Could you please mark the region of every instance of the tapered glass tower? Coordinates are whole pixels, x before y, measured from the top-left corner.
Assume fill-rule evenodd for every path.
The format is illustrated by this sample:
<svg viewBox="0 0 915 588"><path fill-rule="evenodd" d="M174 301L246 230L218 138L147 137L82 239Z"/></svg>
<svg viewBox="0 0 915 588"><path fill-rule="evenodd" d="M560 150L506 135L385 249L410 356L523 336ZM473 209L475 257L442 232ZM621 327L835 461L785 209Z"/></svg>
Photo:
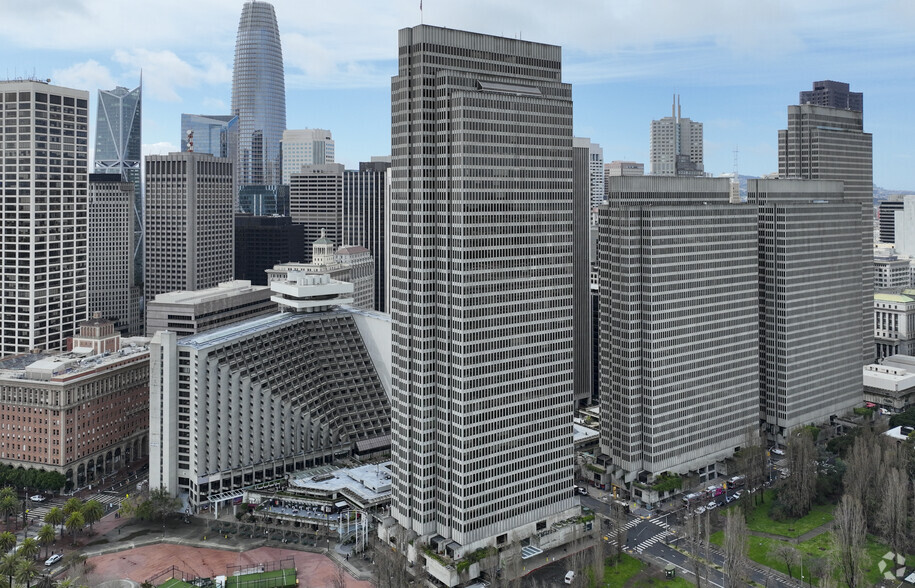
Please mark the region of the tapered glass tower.
<svg viewBox="0 0 915 588"><path fill-rule="evenodd" d="M269 2L245 2L240 19L236 44L231 102L232 114L238 116L238 147L236 169L238 186L273 184L279 184L281 180L280 144L286 123L284 72L281 43L274 8Z"/></svg>

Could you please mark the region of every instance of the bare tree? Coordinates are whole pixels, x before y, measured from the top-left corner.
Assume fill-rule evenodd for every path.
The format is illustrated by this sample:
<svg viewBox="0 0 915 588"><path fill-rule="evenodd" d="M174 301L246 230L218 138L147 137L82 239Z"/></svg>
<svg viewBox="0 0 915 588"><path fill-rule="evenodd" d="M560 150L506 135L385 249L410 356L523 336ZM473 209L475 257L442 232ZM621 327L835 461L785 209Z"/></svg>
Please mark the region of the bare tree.
<svg viewBox="0 0 915 588"><path fill-rule="evenodd" d="M604 583L606 561L606 542L603 541L599 527L595 524L592 530L592 538L593 542L590 551L592 559L590 567L593 569L593 579L596 584L600 586Z"/></svg>
<svg viewBox="0 0 915 588"><path fill-rule="evenodd" d="M881 535L896 553L902 552L906 546L908 483L905 474L902 470L892 467L884 471L881 482L879 485L884 495L878 515L879 527Z"/></svg>
<svg viewBox="0 0 915 588"><path fill-rule="evenodd" d="M704 567L701 556L703 530L702 517L696 514L691 514L686 516L684 523L684 535L689 544L689 554L692 564L697 588L702 588L702 572Z"/></svg>
<svg viewBox="0 0 915 588"><path fill-rule="evenodd" d="M870 528L874 528L876 524L876 516L880 492L873 491L873 485L879 479L879 475L882 468L882 450L879 441L869 429L863 429L856 438L847 456L847 467L843 481L846 496L854 498L861 506L865 524Z"/></svg>
<svg viewBox="0 0 915 588"><path fill-rule="evenodd" d="M775 545L770 553L772 557L779 559L785 563L788 571L789 577L793 578L792 567L799 567L801 563L801 556L795 548L785 543L779 543Z"/></svg>
<svg viewBox="0 0 915 588"><path fill-rule="evenodd" d="M519 540L515 539L503 553L503 566L502 564L504 583L511 588L520 587L521 585L522 560L521 553L521 546Z"/></svg>
<svg viewBox="0 0 915 588"><path fill-rule="evenodd" d="M814 557L807 560L808 571L811 577L817 579L817 583L820 588L835 588L834 574L835 566L831 557Z"/></svg>
<svg viewBox="0 0 915 588"><path fill-rule="evenodd" d="M835 511L835 522L834 526L839 565L842 575L849 588L855 588L863 583L863 575L864 545L866 533L866 528L862 505L856 497L846 494L839 503Z"/></svg>
<svg viewBox="0 0 915 588"><path fill-rule="evenodd" d="M625 509L623 505L613 502L611 506L612 528L614 543L611 555L617 564L621 561L623 551L623 547L627 539L627 531L625 527L626 522Z"/></svg>
<svg viewBox="0 0 915 588"><path fill-rule="evenodd" d="M401 588L409 583L410 578L407 561L405 555L405 547L402 540L399 530L395 532L395 545L391 545L381 540L375 535L372 539L372 548L375 583L376 588Z"/></svg>
<svg viewBox="0 0 915 588"><path fill-rule="evenodd" d="M728 579L728 583L731 588L741 585L744 581L746 575L748 540L748 531L743 512L739 509L731 509L727 512L724 535L724 549L725 555L724 572Z"/></svg>
<svg viewBox="0 0 915 588"><path fill-rule="evenodd" d="M792 517L798 518L804 516L810 511L816 491L816 454L811 433L807 428L800 428L791 432L788 437L786 454L790 476L785 480L778 498L784 505L787 513Z"/></svg>
<svg viewBox="0 0 915 588"><path fill-rule="evenodd" d="M762 489L767 477L767 458L765 446L758 428L749 427L746 432L743 447L738 455L739 467L745 476L747 490L758 489L754 495L754 503L762 501L764 497Z"/></svg>

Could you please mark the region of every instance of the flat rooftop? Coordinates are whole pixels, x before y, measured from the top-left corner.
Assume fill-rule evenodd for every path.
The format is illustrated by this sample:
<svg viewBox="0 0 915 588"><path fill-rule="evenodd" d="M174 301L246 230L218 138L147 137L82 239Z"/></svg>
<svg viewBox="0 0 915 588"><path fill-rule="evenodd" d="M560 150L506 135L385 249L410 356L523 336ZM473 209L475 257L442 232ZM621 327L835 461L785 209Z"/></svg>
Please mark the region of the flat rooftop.
<svg viewBox="0 0 915 588"><path fill-rule="evenodd" d="M330 493L341 491L345 489L367 501L374 501L389 497L391 493L391 461L377 464L372 464L346 469L338 469L330 471L324 474L316 475L312 472L294 474L288 483L291 487L314 490L319 492Z"/></svg>
<svg viewBox="0 0 915 588"><path fill-rule="evenodd" d="M43 352L10 356L0 359L0 378L42 382L57 382L66 381L90 373L102 368L108 368L131 359L148 356L149 339L144 337L132 337L121 340L121 349L116 352L92 355L75 350L70 352ZM36 377L41 372L45 377Z"/></svg>
<svg viewBox="0 0 915 588"><path fill-rule="evenodd" d="M261 286L253 285L247 280L235 280L222 283L215 287L201 290L187 291L177 291L159 294L149 304L175 304L194 305L232 297L247 293L258 292L269 290L269 286Z"/></svg>

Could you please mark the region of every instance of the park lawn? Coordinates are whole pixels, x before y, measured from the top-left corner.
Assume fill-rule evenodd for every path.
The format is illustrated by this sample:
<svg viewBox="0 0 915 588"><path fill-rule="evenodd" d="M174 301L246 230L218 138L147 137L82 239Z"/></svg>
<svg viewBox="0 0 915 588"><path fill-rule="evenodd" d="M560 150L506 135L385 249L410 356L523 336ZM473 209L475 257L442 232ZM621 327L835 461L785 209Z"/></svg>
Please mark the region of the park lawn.
<svg viewBox="0 0 915 588"><path fill-rule="evenodd" d="M619 565L607 565L605 568L605 582L604 586L607 588L622 588L630 578L639 573L644 568L644 563L637 559L626 554L622 554Z"/></svg>
<svg viewBox="0 0 915 588"><path fill-rule="evenodd" d="M769 538L750 535L748 538L748 551L747 556L753 561L757 563L779 571L787 575L789 571L783 561L770 555L770 553L777 545L785 542ZM723 546L724 536L722 530L710 535L710 541L716 545ZM792 574L796 575L798 570L792 567Z"/></svg>
<svg viewBox="0 0 915 588"><path fill-rule="evenodd" d="M774 491L766 490L764 496L766 502L748 510L746 517L747 525L750 530L792 538L798 537L824 524L834 520L833 512L836 505L831 504L823 505L814 505L808 514L799 519L780 522L772 520L769 515L774 501Z"/></svg>

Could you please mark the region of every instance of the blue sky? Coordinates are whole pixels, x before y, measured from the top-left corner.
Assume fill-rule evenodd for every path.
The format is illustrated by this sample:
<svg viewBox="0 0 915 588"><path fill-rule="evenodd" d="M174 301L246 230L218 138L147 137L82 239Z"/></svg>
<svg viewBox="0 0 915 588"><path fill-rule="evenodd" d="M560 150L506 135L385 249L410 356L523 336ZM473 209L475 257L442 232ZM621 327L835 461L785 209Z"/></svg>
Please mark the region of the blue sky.
<svg viewBox="0 0 915 588"><path fill-rule="evenodd" d="M624 159L647 162L649 121L669 114L673 93L679 93L684 115L705 124L705 170L715 174L734 171L734 151L738 149L741 174L758 175L777 170L777 130L786 126L786 107L816 80L831 79L850 83L853 91L864 91L865 129L874 134L874 180L885 188L915 190L913 147L915 120L910 103L915 95L915 3L910 0L807 0L803 1L760 0L423 0L425 23L562 45L564 80L573 84L575 132L603 145L605 160ZM57 84L91 90L93 126L97 88L135 87L143 69L144 91L143 142L148 153L168 152L179 144L181 112L216 114L228 112L236 31L242 0L37 0L0 0L0 78L35 76ZM389 151L389 82L396 71L397 29L420 23L419 0L339 0L333 3L275 0L286 64L288 128L330 128L336 142L337 160L349 166Z"/></svg>

